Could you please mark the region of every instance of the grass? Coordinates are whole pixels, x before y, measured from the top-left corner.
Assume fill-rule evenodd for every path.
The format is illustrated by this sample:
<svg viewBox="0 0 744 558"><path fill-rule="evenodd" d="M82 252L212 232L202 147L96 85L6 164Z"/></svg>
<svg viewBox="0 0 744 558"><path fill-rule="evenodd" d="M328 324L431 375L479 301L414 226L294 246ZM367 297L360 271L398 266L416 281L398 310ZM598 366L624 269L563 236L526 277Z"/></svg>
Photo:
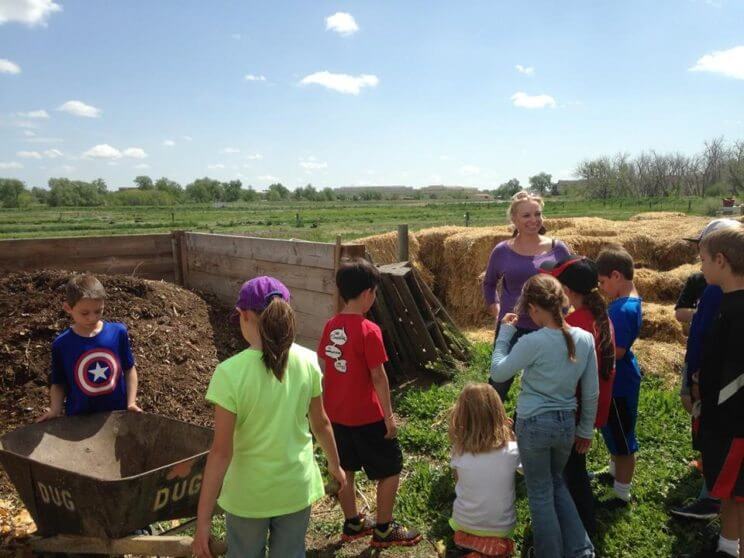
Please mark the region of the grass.
<svg viewBox="0 0 744 558"><path fill-rule="evenodd" d="M0 238L16 238L155 233L181 229L221 233L240 232L262 237L293 238L317 241L333 241L338 234L345 240L394 230L397 224L407 223L414 229L446 225L464 225L467 212L471 227L506 223L505 202L471 202L452 200L413 201L413 200L392 201L311 203L290 201L237 204L216 208L211 205L184 205L169 207L50 208L43 206L20 209L0 209ZM702 214L706 211L705 200L695 199L631 200L593 201L592 200L548 199L545 211L546 217L577 216L599 216L611 219L624 219L643 211L681 211Z"/></svg>
<svg viewBox="0 0 744 558"><path fill-rule="evenodd" d="M641 448L633 488L634 503L628 511L598 511L599 531L594 539L599 557L630 557L678 556L700 550L717 532L717 525L671 519L668 509L697 494L701 478L687 466L687 461L694 456L689 443L689 419L680 406L676 392L668 389L647 370L642 389L639 414L638 435ZM385 551L384 555L413 557L436 556L436 543L452 550L451 531L448 525L454 493L454 483L448 466L449 446L446 433L446 413L467 381L485 381L490 359L490 345L478 342L472 364L451 382L422 388L412 387L395 391L395 408L401 419L400 439L405 455L404 478L396 506L396 515L400 520L421 530L428 539L415 548ZM365 541L342 547L336 544L343 515L326 500L317 506L309 529L311 556L369 556ZM520 479L518 483L518 520L516 542L521 545L529 519L525 487ZM596 436L588 460L592 470L605 467L609 458L600 437ZM374 503L374 487L366 481L359 484L369 503ZM513 412L519 382L515 382L507 406L509 413ZM609 496L609 489L596 485L595 492L601 499Z"/></svg>

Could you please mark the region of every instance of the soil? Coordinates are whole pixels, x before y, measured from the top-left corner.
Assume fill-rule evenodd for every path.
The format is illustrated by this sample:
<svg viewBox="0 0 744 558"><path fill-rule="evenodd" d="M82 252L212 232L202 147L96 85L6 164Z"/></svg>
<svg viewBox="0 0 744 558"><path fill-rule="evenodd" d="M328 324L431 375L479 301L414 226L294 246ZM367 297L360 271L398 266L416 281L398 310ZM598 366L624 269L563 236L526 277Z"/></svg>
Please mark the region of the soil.
<svg viewBox="0 0 744 558"><path fill-rule="evenodd" d="M107 292L104 320L123 322L128 328L139 378L138 403L142 410L201 425L211 426L212 412L204 397L211 374L218 362L240 351L245 345L236 326L229 322L230 309L209 296L197 294L167 282L152 281L121 275L100 275L100 279ZM44 412L48 404L48 384L52 340L69 325L69 318L62 308L65 284L71 273L58 270L42 270L28 273L11 273L0 278L0 435L29 423ZM16 493L0 468L0 501L16 500ZM4 536L0 531L0 544Z"/></svg>

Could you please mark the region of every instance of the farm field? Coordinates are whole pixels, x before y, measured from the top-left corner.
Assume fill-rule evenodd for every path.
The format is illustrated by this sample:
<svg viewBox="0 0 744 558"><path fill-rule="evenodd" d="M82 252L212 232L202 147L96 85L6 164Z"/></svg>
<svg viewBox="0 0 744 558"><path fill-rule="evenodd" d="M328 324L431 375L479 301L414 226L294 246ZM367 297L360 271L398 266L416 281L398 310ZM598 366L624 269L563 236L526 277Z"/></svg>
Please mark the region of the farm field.
<svg viewBox="0 0 744 558"><path fill-rule="evenodd" d="M177 229L223 233L244 233L263 237L292 238L316 241L334 241L337 235L346 240L393 230L399 224L408 223L412 230L438 226L465 224L465 212L469 213L469 226L485 226L505 223L506 202L471 202L452 200L415 201L411 200L387 201L345 201L320 203L287 201L234 205L216 208L211 205L182 205L170 207L125 207L63 208L34 207L0 211L0 238L56 237L166 232ZM676 211L703 215L710 200L676 198L671 199L591 201L585 200L547 199L545 213L548 217L596 216L618 220L627 218L642 211Z"/></svg>

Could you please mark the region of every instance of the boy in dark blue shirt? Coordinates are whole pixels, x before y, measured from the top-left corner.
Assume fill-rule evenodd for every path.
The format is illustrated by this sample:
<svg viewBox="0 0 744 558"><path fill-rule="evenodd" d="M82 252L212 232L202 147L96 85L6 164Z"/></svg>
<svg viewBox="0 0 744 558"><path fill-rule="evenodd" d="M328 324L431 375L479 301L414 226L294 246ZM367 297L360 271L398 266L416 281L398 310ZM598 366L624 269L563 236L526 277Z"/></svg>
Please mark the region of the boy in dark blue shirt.
<svg viewBox="0 0 744 558"><path fill-rule="evenodd" d="M142 411L136 404L137 374L126 327L122 323L106 322L101 319L106 293L100 281L91 274L74 275L66 285L64 309L72 319L72 326L60 334L52 344L52 359L50 401L50 409L36 420L39 422L60 416L64 410L66 416L116 410Z"/></svg>
<svg viewBox="0 0 744 558"><path fill-rule="evenodd" d="M631 348L640 331L642 319L641 299L633 283L634 263L631 254L620 248L603 250L596 260L601 290L613 300L608 307L608 313L615 331L616 372L608 422L601 430L606 445L611 455L610 469L615 497L603 503L607 508L626 507L630 501L630 492L638 448L635 430L637 418L641 376L640 368Z"/></svg>

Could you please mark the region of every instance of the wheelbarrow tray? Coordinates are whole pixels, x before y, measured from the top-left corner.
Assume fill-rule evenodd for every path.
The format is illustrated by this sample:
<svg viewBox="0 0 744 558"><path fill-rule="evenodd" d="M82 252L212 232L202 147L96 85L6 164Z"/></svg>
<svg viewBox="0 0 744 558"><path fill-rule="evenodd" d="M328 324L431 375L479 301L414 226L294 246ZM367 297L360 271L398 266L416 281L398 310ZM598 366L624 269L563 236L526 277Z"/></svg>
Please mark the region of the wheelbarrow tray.
<svg viewBox="0 0 744 558"><path fill-rule="evenodd" d="M213 430L152 414L118 411L81 416L64 417L20 428L0 437L0 461L37 525L40 535L68 534L115 538L122 537L154 522L196 515L203 471L213 434Z"/></svg>

